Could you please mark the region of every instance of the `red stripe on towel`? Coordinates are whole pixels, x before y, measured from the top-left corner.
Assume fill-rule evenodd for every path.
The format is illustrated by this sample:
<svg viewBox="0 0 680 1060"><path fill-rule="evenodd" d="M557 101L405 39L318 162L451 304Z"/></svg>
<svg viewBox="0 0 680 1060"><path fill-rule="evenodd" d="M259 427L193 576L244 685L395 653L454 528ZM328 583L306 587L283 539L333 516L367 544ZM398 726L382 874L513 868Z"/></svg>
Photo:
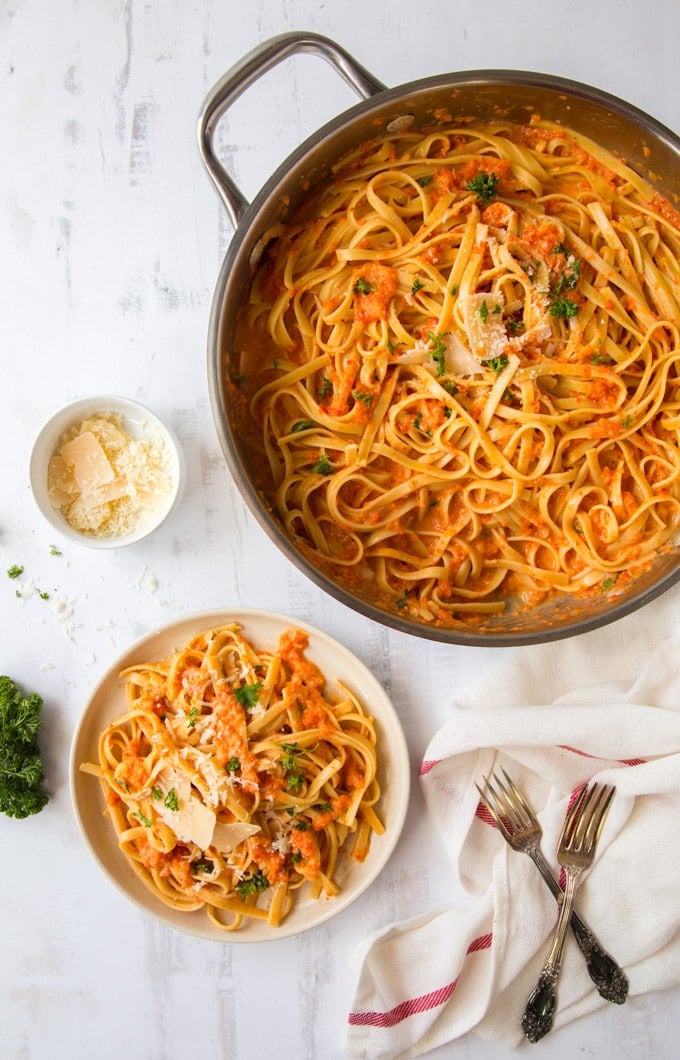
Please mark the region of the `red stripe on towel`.
<svg viewBox="0 0 680 1060"><path fill-rule="evenodd" d="M596 755L591 754L580 749L567 745L559 745L562 749L583 757L605 761L609 760ZM622 765L633 766L645 764L646 759L640 758L632 758L634 759L618 760L613 760Z"/></svg>
<svg viewBox="0 0 680 1060"><path fill-rule="evenodd" d="M391 1009L384 1012L373 1011L365 1012L350 1012L348 1019L349 1024L355 1026L371 1026L387 1029L391 1028L413 1015L429 1011L444 1004L449 1000L456 988L459 976L450 983L426 994L404 1001ZM466 951L466 956L471 953L489 948L492 943L492 934L488 933L473 940Z"/></svg>
<svg viewBox="0 0 680 1060"><path fill-rule="evenodd" d="M437 760L422 760L419 770L419 775L423 776L430 772L441 760L435 759Z"/></svg>

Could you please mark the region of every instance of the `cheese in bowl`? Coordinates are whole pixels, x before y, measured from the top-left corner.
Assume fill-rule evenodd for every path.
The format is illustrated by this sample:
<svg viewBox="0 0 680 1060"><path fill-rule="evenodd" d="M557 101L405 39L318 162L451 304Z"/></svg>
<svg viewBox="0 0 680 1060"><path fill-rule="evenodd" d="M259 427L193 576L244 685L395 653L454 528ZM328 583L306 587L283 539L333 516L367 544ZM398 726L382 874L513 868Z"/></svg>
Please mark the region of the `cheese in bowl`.
<svg viewBox="0 0 680 1060"><path fill-rule="evenodd" d="M149 410L127 399L104 397L81 400L59 413L48 422L36 440L31 459L31 482L35 498L44 515L65 535L95 547L114 547L143 539L166 518L177 502L183 480L183 463L179 446L172 432Z"/></svg>

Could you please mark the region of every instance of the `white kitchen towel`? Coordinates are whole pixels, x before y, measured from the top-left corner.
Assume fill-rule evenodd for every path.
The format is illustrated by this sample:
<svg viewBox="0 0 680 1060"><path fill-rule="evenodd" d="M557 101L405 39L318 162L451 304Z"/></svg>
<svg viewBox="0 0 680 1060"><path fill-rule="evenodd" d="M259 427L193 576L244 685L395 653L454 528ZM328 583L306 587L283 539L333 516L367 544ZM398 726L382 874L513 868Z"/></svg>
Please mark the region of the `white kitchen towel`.
<svg viewBox="0 0 680 1060"><path fill-rule="evenodd" d="M515 649L495 663L485 654L486 677L460 697L426 751L419 773L428 812L432 815L455 872L456 905L383 930L368 940L360 958L359 980L349 1020L346 1054L353 1057L388 1058L418 1056L470 1032L513 1050L524 1041L519 1021L527 998L536 982L556 920L557 906L528 856L510 850L481 804L475 784L502 766L522 789L543 823L543 851L556 872L555 848L570 796L580 784L592 778L615 784L617 791L601 837L594 866L580 879L576 905L606 950L613 955L628 975L631 995L680 984L680 591L672 590L642 610L601 629L568 640ZM606 1004L589 978L584 961L570 933L565 950L555 1028Z"/></svg>

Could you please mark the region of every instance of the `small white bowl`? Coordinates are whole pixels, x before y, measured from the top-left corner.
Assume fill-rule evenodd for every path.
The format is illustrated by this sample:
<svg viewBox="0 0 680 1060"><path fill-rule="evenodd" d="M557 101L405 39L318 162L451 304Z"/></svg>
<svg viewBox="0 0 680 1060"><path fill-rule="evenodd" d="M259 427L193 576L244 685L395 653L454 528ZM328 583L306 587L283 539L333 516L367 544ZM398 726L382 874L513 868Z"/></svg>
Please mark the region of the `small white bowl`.
<svg viewBox="0 0 680 1060"><path fill-rule="evenodd" d="M156 414L138 402L114 395L97 395L78 400L63 408L49 419L38 434L31 452L29 468L30 485L36 503L42 514L57 532L69 540L92 548L109 549L130 545L147 537L166 521L179 502L185 483L185 461L179 442L170 428L162 422ZM92 533L83 532L71 526L60 509L51 504L48 489L48 470L51 459L58 449L60 440L68 429L93 416L107 413L121 416L123 429L134 438L139 440L152 435L161 437L168 454L166 470L171 480L171 486L164 504L156 511L144 511L138 525L132 532L113 536L96 536Z"/></svg>

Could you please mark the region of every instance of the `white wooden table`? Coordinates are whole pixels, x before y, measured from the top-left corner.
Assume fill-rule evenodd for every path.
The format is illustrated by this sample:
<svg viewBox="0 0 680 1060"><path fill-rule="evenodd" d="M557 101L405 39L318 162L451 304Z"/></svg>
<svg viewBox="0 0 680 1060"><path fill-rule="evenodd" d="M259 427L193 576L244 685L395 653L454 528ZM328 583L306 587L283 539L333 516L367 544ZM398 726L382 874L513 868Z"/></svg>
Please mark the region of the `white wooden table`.
<svg viewBox="0 0 680 1060"><path fill-rule="evenodd" d="M306 619L342 640L376 672L394 700L409 741L413 771L459 689L501 657L499 651L438 645L381 628L325 595L285 560L252 519L229 477L213 426L206 383L206 333L212 293L231 229L198 159L194 125L205 93L224 71L262 39L290 29L311 29L338 40L388 86L454 69L519 68L554 73L607 89L680 131L680 5L674 0L484 0L349 0L322 3L312 0L4 0L0 5L0 347L3 399L0 419L3 495L0 511L0 669L45 698L43 741L51 802L40 815L20 822L0 817L0 1058L10 1060L235 1058L266 1056L311 1060L340 1057L356 979L350 960L366 932L412 915L447 902L452 884L415 781L406 832L387 870L351 910L306 936L251 947L206 943L156 925L125 900L103 875L81 840L72 814L66 773L75 724L99 675L141 634L196 610L241 606L265 608ZM175 519L147 544L104 553L60 545L62 556L49 554L55 537L39 515L28 490L27 459L33 438L45 418L70 399L96 393L120 393L147 403L169 419L182 441L188 467L187 494ZM357 100L320 60L300 56L253 88L229 116L230 170L250 198L287 153L319 125ZM680 990L636 998L554 1033L546 1047L554 1060L671 1057L680 1027ZM504 1053L471 1037L437 1051L440 1056L493 1060ZM22 599L4 573L13 563L25 566ZM30 587L50 592L44 601Z"/></svg>

